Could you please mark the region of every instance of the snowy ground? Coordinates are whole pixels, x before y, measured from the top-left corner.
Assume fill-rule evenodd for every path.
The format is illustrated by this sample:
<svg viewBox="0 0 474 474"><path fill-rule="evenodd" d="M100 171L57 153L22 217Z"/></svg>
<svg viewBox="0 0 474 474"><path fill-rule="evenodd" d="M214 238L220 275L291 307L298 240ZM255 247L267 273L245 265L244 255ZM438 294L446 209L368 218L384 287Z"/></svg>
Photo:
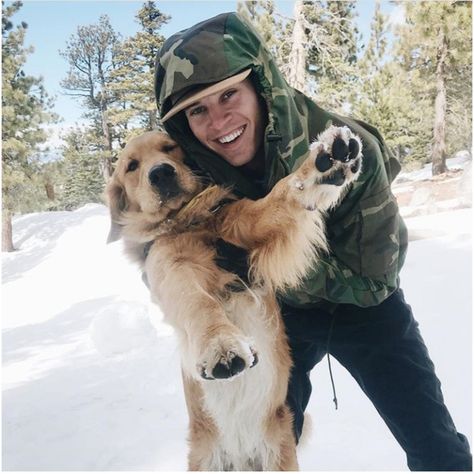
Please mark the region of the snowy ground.
<svg viewBox="0 0 474 474"><path fill-rule="evenodd" d="M127 470L180 471L186 468L186 416L176 344L172 331L162 323L160 313L148 303L148 292L135 269L122 256L120 242L105 246L108 223L107 210L101 205L88 205L74 212L39 213L22 216L14 220L14 242L20 251L2 255L3 265L3 470L83 470ZM444 395L458 429L471 439L471 332L471 209L461 209L433 215L407 219L408 227L418 236L410 245L407 261L402 274L402 287L418 321L443 385ZM347 372L333 360L333 369L339 400L339 410L334 410L327 365L321 362L313 372L314 393L309 408L314 425L312 438L299 454L301 470L336 471L406 471L405 457L374 409Z"/></svg>

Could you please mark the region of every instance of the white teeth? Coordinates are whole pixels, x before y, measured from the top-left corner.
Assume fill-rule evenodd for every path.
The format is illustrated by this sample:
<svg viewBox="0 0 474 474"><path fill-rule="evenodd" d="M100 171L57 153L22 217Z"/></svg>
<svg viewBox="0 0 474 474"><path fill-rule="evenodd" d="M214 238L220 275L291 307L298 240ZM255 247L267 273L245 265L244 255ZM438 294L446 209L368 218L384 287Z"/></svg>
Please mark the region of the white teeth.
<svg viewBox="0 0 474 474"><path fill-rule="evenodd" d="M228 143L234 140L242 134L244 130L244 127L241 127L241 128L235 131L230 134L223 137L219 138L218 139L219 142L225 144L223 143Z"/></svg>

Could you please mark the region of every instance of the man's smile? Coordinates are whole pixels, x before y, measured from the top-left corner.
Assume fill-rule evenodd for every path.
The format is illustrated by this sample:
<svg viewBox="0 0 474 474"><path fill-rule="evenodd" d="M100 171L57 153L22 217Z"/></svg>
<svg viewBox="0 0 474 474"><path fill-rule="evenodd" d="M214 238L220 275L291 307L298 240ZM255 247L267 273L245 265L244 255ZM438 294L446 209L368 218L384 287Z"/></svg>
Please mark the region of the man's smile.
<svg viewBox="0 0 474 474"><path fill-rule="evenodd" d="M230 133L220 137L216 139L220 144L224 145L232 143L238 138L242 135L246 127L245 125L235 130Z"/></svg>

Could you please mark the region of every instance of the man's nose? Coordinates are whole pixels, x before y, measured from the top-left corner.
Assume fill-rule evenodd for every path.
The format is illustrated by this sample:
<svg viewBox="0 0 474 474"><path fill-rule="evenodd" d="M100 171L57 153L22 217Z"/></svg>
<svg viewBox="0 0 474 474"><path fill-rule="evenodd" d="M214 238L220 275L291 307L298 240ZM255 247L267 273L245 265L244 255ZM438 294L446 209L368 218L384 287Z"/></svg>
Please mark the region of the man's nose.
<svg viewBox="0 0 474 474"><path fill-rule="evenodd" d="M231 111L226 109L222 107L214 107L208 111L208 115L210 120L210 127L214 129L217 132L223 130L226 126L230 119L231 115Z"/></svg>

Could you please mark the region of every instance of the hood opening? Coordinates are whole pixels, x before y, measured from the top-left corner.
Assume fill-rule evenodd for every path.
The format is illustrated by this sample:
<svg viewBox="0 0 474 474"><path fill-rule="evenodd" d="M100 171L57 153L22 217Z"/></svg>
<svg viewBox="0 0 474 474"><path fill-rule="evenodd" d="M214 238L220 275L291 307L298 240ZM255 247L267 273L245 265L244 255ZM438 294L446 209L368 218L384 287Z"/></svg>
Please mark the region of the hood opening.
<svg viewBox="0 0 474 474"><path fill-rule="evenodd" d="M191 132L184 113L180 112L170 118L163 124L165 129L182 147L190 159L196 162L198 166L208 171L218 184L230 185L245 196L256 198L266 194L276 181L287 174L295 159L307 151L309 146L300 105L296 103L296 91L288 85L256 30L246 20L236 13L226 13L212 18L174 35L165 42L158 56L155 83L157 101L161 102L161 116L165 115L172 106L170 96L191 87L201 86L223 80L249 67L252 71L250 77L259 97L264 101L267 111L267 123L265 131L264 144L265 175L262 189L237 168L231 165L200 143Z"/></svg>

